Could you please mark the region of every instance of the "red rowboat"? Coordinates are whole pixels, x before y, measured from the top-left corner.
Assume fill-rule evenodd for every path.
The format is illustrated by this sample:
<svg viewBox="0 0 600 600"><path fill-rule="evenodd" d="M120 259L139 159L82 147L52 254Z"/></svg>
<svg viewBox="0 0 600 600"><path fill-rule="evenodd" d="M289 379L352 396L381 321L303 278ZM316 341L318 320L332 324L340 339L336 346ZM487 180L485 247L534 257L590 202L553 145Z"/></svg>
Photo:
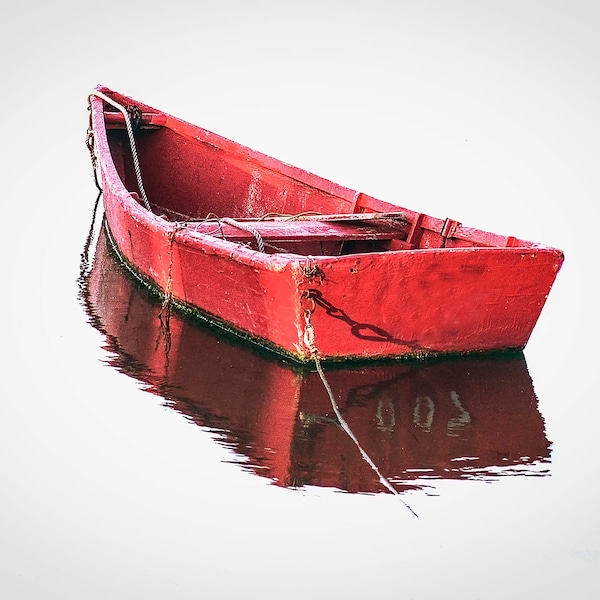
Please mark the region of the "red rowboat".
<svg viewBox="0 0 600 600"><path fill-rule="evenodd" d="M279 360L270 353L258 352L250 345L236 342L173 311L167 323L162 306L126 274L107 247L106 235L100 232L92 267L81 293L92 324L103 333L108 363L142 383L144 389L163 398L165 404L203 428L211 428L217 440L235 453L244 467L282 486L316 485L356 492L381 492L385 489L336 419L315 367ZM342 413L361 445L398 491L414 488L431 488L434 479L481 479L489 481L504 475L542 476L549 472L550 446L523 353L509 355L466 357L443 360L410 360L364 365L326 365L326 373Z"/></svg>
<svg viewBox="0 0 600 600"><path fill-rule="evenodd" d="M88 145L101 176L106 221L112 246L129 270L176 306L256 343L302 362L317 356L322 360L374 359L521 349L529 339L564 257L556 248L466 227L454 220L437 218L397 206L341 186L267 156L101 86L90 97L91 118Z"/></svg>

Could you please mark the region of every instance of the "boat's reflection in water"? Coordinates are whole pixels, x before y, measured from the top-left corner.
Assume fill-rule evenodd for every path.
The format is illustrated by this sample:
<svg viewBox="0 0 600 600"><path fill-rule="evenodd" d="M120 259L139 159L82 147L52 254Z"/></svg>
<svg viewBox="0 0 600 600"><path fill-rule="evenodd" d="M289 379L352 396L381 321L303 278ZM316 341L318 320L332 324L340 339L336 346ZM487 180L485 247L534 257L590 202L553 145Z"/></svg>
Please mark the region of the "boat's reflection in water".
<svg viewBox="0 0 600 600"><path fill-rule="evenodd" d="M218 438L234 450L245 467L283 486L325 486L353 492L386 491L371 468L363 459L357 447L339 425L321 380L315 370L287 365L172 313L168 321L159 318L161 305L130 279L107 251L105 235L101 232L84 296L92 323L105 334L111 365L145 383L150 391L163 397L167 404L199 425L218 431ZM467 359L326 369L326 375L344 418L367 454L397 489L431 488L438 478L476 478L491 480L503 475L547 475L550 447L524 358L521 354L507 358Z"/></svg>

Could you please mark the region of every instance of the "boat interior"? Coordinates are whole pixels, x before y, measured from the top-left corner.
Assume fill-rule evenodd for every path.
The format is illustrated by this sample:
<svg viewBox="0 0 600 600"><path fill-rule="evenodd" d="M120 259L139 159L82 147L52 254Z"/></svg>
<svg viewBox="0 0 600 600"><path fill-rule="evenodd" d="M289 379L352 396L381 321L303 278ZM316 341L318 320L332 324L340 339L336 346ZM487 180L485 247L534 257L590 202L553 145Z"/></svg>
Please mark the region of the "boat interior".
<svg viewBox="0 0 600 600"><path fill-rule="evenodd" d="M267 253L291 253L305 255L337 256L357 253L464 247L507 247L528 245L521 240L464 227L453 219L439 219L390 204L362 193L353 191L239 145L219 136L159 113L139 113L134 123L134 140L143 186L141 191L124 116L114 108L105 106L105 118L108 139L116 169L127 190L141 202L140 195L145 195L151 211L169 221L176 222L196 232L236 242Z"/></svg>

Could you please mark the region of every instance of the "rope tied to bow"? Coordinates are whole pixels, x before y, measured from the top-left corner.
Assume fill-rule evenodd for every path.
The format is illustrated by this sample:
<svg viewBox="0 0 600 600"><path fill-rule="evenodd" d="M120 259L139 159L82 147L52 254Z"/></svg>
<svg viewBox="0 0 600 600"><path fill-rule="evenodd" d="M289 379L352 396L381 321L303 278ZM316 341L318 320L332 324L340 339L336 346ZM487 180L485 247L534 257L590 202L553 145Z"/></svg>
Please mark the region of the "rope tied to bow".
<svg viewBox="0 0 600 600"><path fill-rule="evenodd" d="M141 114L138 107L125 107L115 101L106 95L98 91L94 91L90 96L96 96L120 111L123 115L129 140L136 178L140 194L144 206L148 211L152 211L144 188L134 134L134 127L132 124L132 117L137 127L141 121ZM93 133L90 126L88 134L88 141L91 133L93 141ZM95 153L91 159L94 165Z"/></svg>

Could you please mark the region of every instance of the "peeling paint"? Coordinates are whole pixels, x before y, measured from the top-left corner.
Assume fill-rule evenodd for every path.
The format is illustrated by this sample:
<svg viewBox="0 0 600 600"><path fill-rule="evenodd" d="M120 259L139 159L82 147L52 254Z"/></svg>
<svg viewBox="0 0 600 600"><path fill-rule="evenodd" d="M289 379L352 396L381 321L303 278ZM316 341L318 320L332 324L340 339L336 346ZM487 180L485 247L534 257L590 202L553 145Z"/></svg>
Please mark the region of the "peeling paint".
<svg viewBox="0 0 600 600"><path fill-rule="evenodd" d="M248 190L247 197L247 214L251 215L255 214L257 207L260 211L260 201L262 196L261 175L260 171L256 170L253 170L252 177Z"/></svg>

